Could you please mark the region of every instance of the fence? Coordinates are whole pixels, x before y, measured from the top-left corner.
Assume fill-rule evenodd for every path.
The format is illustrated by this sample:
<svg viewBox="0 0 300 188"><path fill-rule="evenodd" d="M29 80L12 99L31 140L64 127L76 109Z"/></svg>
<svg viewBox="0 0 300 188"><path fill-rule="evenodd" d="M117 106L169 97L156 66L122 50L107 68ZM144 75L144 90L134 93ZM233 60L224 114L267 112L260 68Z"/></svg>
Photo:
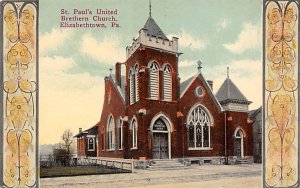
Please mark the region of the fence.
<svg viewBox="0 0 300 188"><path fill-rule="evenodd" d="M70 160L74 160L71 162L77 165L100 165L105 166L111 168L117 168L125 170L129 170L129 171L133 172L134 168L134 162L131 158L131 160L125 159L104 158L94 157L74 157Z"/></svg>

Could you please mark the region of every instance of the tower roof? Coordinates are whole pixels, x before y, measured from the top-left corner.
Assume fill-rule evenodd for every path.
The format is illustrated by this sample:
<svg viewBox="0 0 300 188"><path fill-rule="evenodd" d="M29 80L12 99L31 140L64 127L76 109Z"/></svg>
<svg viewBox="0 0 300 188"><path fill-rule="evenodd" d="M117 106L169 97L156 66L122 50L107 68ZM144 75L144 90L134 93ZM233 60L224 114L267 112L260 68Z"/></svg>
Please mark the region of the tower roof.
<svg viewBox="0 0 300 188"><path fill-rule="evenodd" d="M250 104L252 102L247 100L247 99L238 88L231 80L228 76L226 80L225 80L216 94L217 99L219 100L221 104L224 103L233 101L238 102Z"/></svg>
<svg viewBox="0 0 300 188"><path fill-rule="evenodd" d="M149 36L156 37L160 37L165 40L169 40L157 24L151 16L150 15L146 22L143 28L144 29L146 30L146 34Z"/></svg>

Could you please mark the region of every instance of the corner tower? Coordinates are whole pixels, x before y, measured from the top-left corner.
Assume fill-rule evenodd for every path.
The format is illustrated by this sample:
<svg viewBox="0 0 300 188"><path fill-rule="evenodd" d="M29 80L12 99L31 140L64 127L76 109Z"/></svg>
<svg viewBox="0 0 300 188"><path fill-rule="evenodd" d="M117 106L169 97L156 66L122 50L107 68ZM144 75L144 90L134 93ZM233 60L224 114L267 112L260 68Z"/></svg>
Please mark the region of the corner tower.
<svg viewBox="0 0 300 188"><path fill-rule="evenodd" d="M126 62L125 60L127 85L126 88L126 104L131 105L137 103L142 100L163 101L167 101L169 102L178 100L178 88L179 83L178 76L178 58L180 54L178 51L178 38L174 37L170 41L152 17L151 12L144 26L139 31L138 38L134 39L131 45L126 47Z"/></svg>

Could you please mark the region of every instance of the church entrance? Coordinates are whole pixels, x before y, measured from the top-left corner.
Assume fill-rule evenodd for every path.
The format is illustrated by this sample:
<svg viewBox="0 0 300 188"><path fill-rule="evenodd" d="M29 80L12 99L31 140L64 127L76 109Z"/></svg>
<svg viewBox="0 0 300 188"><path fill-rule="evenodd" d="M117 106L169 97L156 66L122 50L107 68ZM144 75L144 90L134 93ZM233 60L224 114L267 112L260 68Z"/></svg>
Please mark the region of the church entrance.
<svg viewBox="0 0 300 188"><path fill-rule="evenodd" d="M165 117L161 116L158 118L153 120L151 124L152 138L152 158L155 159L167 159L171 158L170 151L170 134L169 129L170 125L168 120Z"/></svg>
<svg viewBox="0 0 300 188"><path fill-rule="evenodd" d="M168 159L168 133L153 133L153 159Z"/></svg>
<svg viewBox="0 0 300 188"><path fill-rule="evenodd" d="M243 139L244 135L243 137L243 132L239 129L240 130L236 131L235 138L235 157L236 155L238 159L240 159L244 157Z"/></svg>

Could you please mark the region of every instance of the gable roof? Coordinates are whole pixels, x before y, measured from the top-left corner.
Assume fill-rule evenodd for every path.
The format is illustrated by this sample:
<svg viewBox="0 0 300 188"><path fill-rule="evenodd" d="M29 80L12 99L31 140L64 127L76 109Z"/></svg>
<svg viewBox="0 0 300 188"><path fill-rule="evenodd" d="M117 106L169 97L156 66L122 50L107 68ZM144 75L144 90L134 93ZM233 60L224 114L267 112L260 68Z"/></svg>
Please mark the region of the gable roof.
<svg viewBox="0 0 300 188"><path fill-rule="evenodd" d="M159 37L160 37L165 40L169 40L160 28L156 23L152 17L150 15L146 22L143 28L143 29L147 30L146 32L148 36Z"/></svg>
<svg viewBox="0 0 300 188"><path fill-rule="evenodd" d="M188 87L194 79L195 76L193 76L189 78L181 83L180 84L180 96L185 92Z"/></svg>
<svg viewBox="0 0 300 188"><path fill-rule="evenodd" d="M261 113L262 107L261 105L260 107L254 110L252 110L248 112L248 117L249 115L250 119L255 120L257 115L257 114Z"/></svg>
<svg viewBox="0 0 300 188"><path fill-rule="evenodd" d="M91 127L86 130L85 130L81 132L80 132L73 137L79 137L85 135L97 135L98 133L98 125L95 125Z"/></svg>
<svg viewBox="0 0 300 188"><path fill-rule="evenodd" d="M238 88L231 80L230 78L227 78L223 83L219 89L216 94L217 99L221 102L219 103L225 103L231 101L240 102L248 104L253 103L247 99Z"/></svg>
<svg viewBox="0 0 300 188"><path fill-rule="evenodd" d="M221 105L214 94L211 88L205 79L202 73L200 72L197 73L197 74L191 77L180 84L180 98L182 98L187 90L188 90L194 81L198 78L202 81L203 85L205 88L207 92L212 99L215 104L217 107L219 112L223 111L223 109Z"/></svg>
<svg viewBox="0 0 300 188"><path fill-rule="evenodd" d="M121 97L122 100L125 105L125 87L126 77L122 75L121 76L121 86L118 85L116 81L115 76L116 75L112 74L111 75L106 77L106 79L109 79L111 81L115 88L118 92Z"/></svg>

